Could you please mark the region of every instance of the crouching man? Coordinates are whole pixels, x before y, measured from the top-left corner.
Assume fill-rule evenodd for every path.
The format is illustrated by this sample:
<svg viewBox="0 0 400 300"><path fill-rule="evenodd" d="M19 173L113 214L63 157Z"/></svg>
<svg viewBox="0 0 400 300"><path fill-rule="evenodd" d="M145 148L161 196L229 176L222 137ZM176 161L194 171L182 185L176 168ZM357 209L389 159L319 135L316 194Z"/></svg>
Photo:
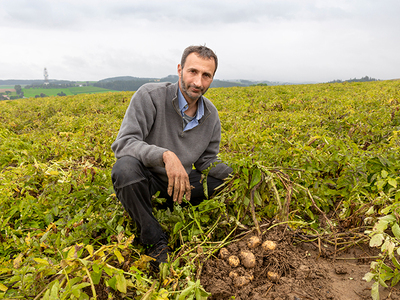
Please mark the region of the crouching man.
<svg viewBox="0 0 400 300"><path fill-rule="evenodd" d="M169 251L167 237L152 212L151 196L160 191L159 197L168 199L166 204L181 203L183 196L195 206L205 198L201 180L201 172L216 163L211 169L207 178L209 196L233 170L224 163L220 163L217 157L221 136L221 126L217 110L210 100L203 96L212 82L218 65L218 59L212 50L204 46L190 46L184 50L178 69L179 81L175 83L149 83L142 86L133 96L123 119L117 138L111 146L117 160L112 170L112 180L117 197L139 229L141 243L148 246L148 255L154 258L156 263L166 262Z"/></svg>

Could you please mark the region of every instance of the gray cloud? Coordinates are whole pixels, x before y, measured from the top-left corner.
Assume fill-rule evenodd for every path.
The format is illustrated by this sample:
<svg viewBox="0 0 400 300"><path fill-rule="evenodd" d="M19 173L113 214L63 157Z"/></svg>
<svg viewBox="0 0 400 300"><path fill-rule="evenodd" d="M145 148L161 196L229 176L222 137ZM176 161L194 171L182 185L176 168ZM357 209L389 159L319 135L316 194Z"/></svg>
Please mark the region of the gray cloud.
<svg viewBox="0 0 400 300"><path fill-rule="evenodd" d="M296 0L273 1L250 0L244 1L209 0L197 1L182 0L122 1L73 0L63 1L37 0L15 0L0 2L0 29L7 46L2 48L0 78L21 77L21 70L25 70L27 77L40 77L46 65L52 78L86 80L98 80L106 77L124 75L151 77L158 77L175 74L182 50L189 44L206 44L217 52L221 61L217 77L223 79L239 78L290 81L326 81L340 78L344 79L366 75L386 79L398 77L400 42L398 38L400 25L400 1L394 0L375 1L371 0Z"/></svg>

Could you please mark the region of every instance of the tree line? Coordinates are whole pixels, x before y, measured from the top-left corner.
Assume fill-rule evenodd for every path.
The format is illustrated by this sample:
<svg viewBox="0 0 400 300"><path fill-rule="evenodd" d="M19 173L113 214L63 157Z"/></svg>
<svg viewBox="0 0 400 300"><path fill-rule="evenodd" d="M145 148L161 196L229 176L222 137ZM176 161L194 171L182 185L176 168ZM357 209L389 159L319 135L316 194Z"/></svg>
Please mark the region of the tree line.
<svg viewBox="0 0 400 300"><path fill-rule="evenodd" d="M340 79L331 81L327 82L329 83L335 83L352 82L364 82L373 81L377 81L379 80L368 76L365 76L359 79L355 78L346 80L342 81L344 80L338 80Z"/></svg>

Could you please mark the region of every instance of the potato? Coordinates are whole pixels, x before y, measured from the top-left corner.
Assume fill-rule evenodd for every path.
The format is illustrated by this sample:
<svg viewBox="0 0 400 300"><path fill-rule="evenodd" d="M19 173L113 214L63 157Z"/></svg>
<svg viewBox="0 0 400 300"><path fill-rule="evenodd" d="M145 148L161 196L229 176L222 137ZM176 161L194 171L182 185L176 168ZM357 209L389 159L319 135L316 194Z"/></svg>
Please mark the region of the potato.
<svg viewBox="0 0 400 300"><path fill-rule="evenodd" d="M255 278L253 277L255 276L246 274L247 275L242 276L238 276L234 278L234 285L237 287L242 287L246 285Z"/></svg>
<svg viewBox="0 0 400 300"><path fill-rule="evenodd" d="M254 268L256 265L256 260L254 255L251 251L243 250L241 251L240 252L240 256L242 264L247 268Z"/></svg>
<svg viewBox="0 0 400 300"><path fill-rule="evenodd" d="M238 267L240 265L240 261L238 257L234 255L233 255L228 258L228 262L231 267Z"/></svg>
<svg viewBox="0 0 400 300"><path fill-rule="evenodd" d="M266 240L268 241L263 242L262 247L265 251L271 251L275 249L277 245L276 242L270 240Z"/></svg>
<svg viewBox="0 0 400 300"><path fill-rule="evenodd" d="M253 236L251 237L250 237L247 244L250 249L253 249L257 247L261 244L261 239L257 236Z"/></svg>
<svg viewBox="0 0 400 300"><path fill-rule="evenodd" d="M270 271L267 274L267 278L272 282L277 283L279 280L279 275L277 273Z"/></svg>
<svg viewBox="0 0 400 300"><path fill-rule="evenodd" d="M232 270L229 274L229 277L233 279L234 279L239 276L237 272L233 271Z"/></svg>
<svg viewBox="0 0 400 300"><path fill-rule="evenodd" d="M246 276L239 276L234 279L234 285L237 287L242 287L250 283L250 279Z"/></svg>
<svg viewBox="0 0 400 300"><path fill-rule="evenodd" d="M230 254L228 250L225 248L221 248L219 251L219 257L222 259L226 259L228 258Z"/></svg>

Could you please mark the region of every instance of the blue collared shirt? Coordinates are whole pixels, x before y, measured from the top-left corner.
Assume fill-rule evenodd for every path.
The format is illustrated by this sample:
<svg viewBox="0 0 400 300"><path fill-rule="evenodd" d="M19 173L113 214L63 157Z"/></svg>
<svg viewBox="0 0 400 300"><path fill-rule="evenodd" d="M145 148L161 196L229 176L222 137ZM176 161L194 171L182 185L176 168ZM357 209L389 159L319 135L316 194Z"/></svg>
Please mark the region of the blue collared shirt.
<svg viewBox="0 0 400 300"><path fill-rule="evenodd" d="M184 131L186 131L195 127L199 124L199 120L203 117L204 113L204 106L203 99L201 96L198 100L198 106L196 114L194 118L185 126ZM182 93L180 89L178 89L178 95L179 107L182 117L184 116L184 112L188 109L188 104Z"/></svg>

